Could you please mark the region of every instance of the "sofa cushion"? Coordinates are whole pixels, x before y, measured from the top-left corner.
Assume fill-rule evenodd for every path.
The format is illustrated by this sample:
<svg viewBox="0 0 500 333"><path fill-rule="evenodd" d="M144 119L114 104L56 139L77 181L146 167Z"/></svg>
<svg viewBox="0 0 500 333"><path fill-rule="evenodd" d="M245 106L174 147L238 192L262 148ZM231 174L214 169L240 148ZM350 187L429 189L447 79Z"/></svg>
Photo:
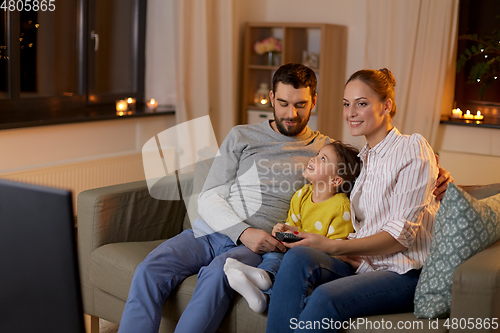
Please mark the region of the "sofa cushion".
<svg viewBox="0 0 500 333"><path fill-rule="evenodd" d="M163 310L163 316L168 318L172 320L178 321L180 317L190 301L193 293L196 287L197 281L197 275L192 275L187 278L176 288L172 291L172 295L168 297L164 305Z"/></svg>
<svg viewBox="0 0 500 333"><path fill-rule="evenodd" d="M98 248L92 252L91 261L90 278L96 287L101 289L125 301L127 300L129 290L134 273L137 267L151 251L161 244L165 240L156 240L158 241L117 243L107 244Z"/></svg>
<svg viewBox="0 0 500 333"><path fill-rule="evenodd" d="M420 318L437 318L449 315L450 311L452 287L452 276L458 266L493 243L500 238L500 194L481 200L477 200L454 185L450 184L443 199L435 220L433 240L431 246L430 253L423 268L415 293L415 315Z"/></svg>

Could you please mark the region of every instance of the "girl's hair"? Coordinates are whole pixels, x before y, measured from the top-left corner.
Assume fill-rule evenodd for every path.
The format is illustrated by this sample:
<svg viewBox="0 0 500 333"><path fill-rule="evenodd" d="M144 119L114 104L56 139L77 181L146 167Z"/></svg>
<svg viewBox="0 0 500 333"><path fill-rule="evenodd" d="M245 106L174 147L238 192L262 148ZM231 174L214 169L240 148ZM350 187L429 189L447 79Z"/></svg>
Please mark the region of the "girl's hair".
<svg viewBox="0 0 500 333"><path fill-rule="evenodd" d="M337 175L341 177L344 181L338 189L338 193L345 193L349 196L354 186L354 182L359 175L361 170L361 160L358 156L359 150L352 146L341 142L342 141L335 141L329 144L334 148L337 158Z"/></svg>
<svg viewBox="0 0 500 333"><path fill-rule="evenodd" d="M387 68L383 68L379 70L360 70L351 75L349 79L347 80L346 85L350 82L354 80L359 80L363 82L373 89L377 94L382 102L388 99L392 99L392 106L391 110L389 114L393 119L397 111L395 99L395 89L396 81L391 71Z"/></svg>

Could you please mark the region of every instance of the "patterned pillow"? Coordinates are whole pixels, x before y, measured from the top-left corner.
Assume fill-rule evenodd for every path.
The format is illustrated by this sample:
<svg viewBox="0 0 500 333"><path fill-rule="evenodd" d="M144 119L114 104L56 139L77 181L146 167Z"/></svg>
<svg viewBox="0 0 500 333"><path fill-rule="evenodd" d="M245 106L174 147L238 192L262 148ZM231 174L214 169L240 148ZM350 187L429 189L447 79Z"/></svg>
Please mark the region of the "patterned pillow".
<svg viewBox="0 0 500 333"><path fill-rule="evenodd" d="M500 238L500 194L481 200L477 200L450 183L436 216L434 227L434 233L429 255L424 266L416 289L414 303L414 314L419 318L433 318L444 317L450 314L452 284L452 277L457 267L471 257L489 246Z"/></svg>

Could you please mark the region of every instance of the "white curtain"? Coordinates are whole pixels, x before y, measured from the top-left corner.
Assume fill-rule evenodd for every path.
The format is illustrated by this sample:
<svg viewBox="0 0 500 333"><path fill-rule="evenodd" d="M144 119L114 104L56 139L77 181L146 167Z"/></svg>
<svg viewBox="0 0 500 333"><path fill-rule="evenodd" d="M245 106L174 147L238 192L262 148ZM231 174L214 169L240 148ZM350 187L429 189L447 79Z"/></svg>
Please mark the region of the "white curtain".
<svg viewBox="0 0 500 333"><path fill-rule="evenodd" d="M174 140L169 135L160 143L171 153L175 151L176 165L187 165L199 155L199 145L213 147L221 143L229 131L237 122L238 108L237 104L239 87L238 76L238 66L239 24L236 20L238 11L238 0L148 0L148 7L146 54L146 99L156 98L160 105L175 105L177 126L172 130L180 136ZM195 120L203 119L203 125L198 124Z"/></svg>
<svg viewBox="0 0 500 333"><path fill-rule="evenodd" d="M209 114L219 143L236 123L237 101L238 96L236 42L237 32L235 26L233 13L236 0L175 0L174 5L176 36L175 44L176 82L177 97L176 106L176 118L177 124Z"/></svg>
<svg viewBox="0 0 500 333"><path fill-rule="evenodd" d="M367 44L365 58L365 67L371 69L390 68L396 79L396 101L398 112L393 122L404 134L420 133L433 145L435 140L442 110L451 110L453 98L458 11L459 0L368 0Z"/></svg>

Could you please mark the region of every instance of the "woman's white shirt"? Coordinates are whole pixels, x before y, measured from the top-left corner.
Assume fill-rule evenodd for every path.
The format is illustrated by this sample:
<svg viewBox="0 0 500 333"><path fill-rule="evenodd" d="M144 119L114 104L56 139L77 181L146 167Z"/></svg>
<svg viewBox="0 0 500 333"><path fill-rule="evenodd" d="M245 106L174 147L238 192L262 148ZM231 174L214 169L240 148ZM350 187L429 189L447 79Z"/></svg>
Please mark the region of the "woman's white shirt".
<svg viewBox="0 0 500 333"><path fill-rule="evenodd" d="M420 134L403 135L394 127L381 142L371 149L366 144L359 155L363 163L363 168L351 194L351 214L355 232L348 238L362 238L385 231L408 249L404 251L387 255L363 256L363 261L357 270L357 274L376 270L392 271L403 274L412 269L418 269L422 267L429 252L432 236L434 217L439 207L439 203L433 194L438 173L438 167L433 150L424 138Z"/></svg>

